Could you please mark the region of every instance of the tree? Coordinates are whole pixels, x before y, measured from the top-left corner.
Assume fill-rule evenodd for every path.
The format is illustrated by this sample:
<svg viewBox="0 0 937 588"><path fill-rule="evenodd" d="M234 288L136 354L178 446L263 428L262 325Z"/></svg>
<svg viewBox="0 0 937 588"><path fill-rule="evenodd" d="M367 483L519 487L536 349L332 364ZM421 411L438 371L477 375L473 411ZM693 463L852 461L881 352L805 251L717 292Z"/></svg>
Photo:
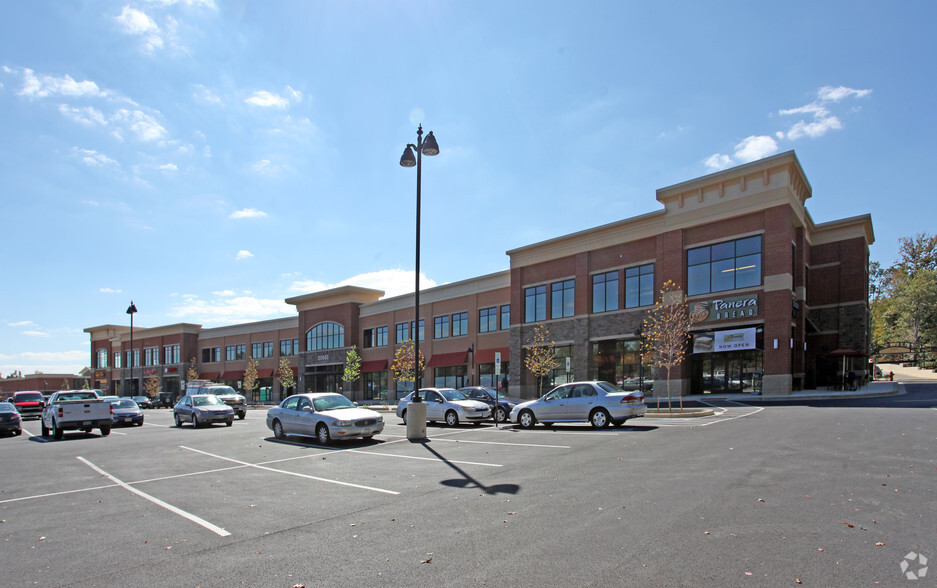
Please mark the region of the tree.
<svg viewBox="0 0 937 588"><path fill-rule="evenodd" d="M537 378L538 386L538 396L542 396L543 378L558 366L555 355L555 341L549 341L550 335L548 328L544 323L538 323L535 327L527 349L524 360L526 369Z"/></svg>
<svg viewBox="0 0 937 588"><path fill-rule="evenodd" d="M248 359L248 364L244 374L244 378L242 382L242 387L248 397L253 401L253 392L258 386L258 377L257 368L258 362L252 355Z"/></svg>
<svg viewBox="0 0 937 588"><path fill-rule="evenodd" d="M667 280L660 291L660 299L656 301L654 307L648 311L648 316L644 323L643 331L646 335L644 352L646 360L650 365L665 369L667 373L667 388L668 410L672 412L671 395L671 370L683 363L687 349L688 333L690 326L686 300L682 290L673 281ZM680 395L680 411L683 412L682 395Z"/></svg>
<svg viewBox="0 0 937 588"><path fill-rule="evenodd" d="M145 380L144 387L144 391L146 395L150 398L156 398L160 391L161 387L159 379L155 376L151 376Z"/></svg>
<svg viewBox="0 0 937 588"><path fill-rule="evenodd" d="M416 382L417 373L422 373L425 366L424 357L420 350L418 366L414 356L414 343L412 339L407 341L398 347L391 365L395 381L400 382L414 382L414 391L417 387Z"/></svg>
<svg viewBox="0 0 937 588"><path fill-rule="evenodd" d="M199 379L199 372L196 357L193 356L190 360L189 366L186 371L186 377L187 381L195 380Z"/></svg>
<svg viewBox="0 0 937 588"><path fill-rule="evenodd" d="M357 380L360 376L361 359L359 354L355 345L351 345L353 346L347 351L344 368L343 377L343 381L350 384Z"/></svg>
<svg viewBox="0 0 937 588"><path fill-rule="evenodd" d="M296 385L296 381L294 373L289 361L287 358L281 358L279 362L276 378L280 384L282 392L284 389L288 394Z"/></svg>

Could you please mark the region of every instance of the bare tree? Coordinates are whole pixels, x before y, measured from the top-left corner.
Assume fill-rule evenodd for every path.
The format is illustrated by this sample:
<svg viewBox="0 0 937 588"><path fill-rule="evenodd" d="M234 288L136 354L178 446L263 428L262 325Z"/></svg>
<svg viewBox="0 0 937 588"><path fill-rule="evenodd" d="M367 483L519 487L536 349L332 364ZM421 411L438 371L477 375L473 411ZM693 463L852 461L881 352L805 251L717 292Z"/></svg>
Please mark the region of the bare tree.
<svg viewBox="0 0 937 588"><path fill-rule="evenodd" d="M683 363L687 349L688 333L690 325L686 301L683 291L673 281L667 280L660 291L660 299L655 302L654 308L648 311L643 330L646 335L644 354L645 359L650 365L666 369L667 375L667 388L668 410L672 412L671 397L671 370ZM682 393L680 399L680 411L683 412Z"/></svg>
<svg viewBox="0 0 937 588"><path fill-rule="evenodd" d="M527 369L537 378L538 386L538 396L542 395L543 378L558 366L555 356L555 341L549 340L550 336L548 328L544 323L539 323L534 327L534 331L526 351L524 362Z"/></svg>
<svg viewBox="0 0 937 588"><path fill-rule="evenodd" d="M159 394L161 387L159 380L156 376L152 376L147 378L144 384L144 390L146 395L150 398L155 398Z"/></svg>
<svg viewBox="0 0 937 588"><path fill-rule="evenodd" d="M189 366L186 371L186 377L187 381L195 380L199 379L199 372L196 360L194 356L190 360Z"/></svg>

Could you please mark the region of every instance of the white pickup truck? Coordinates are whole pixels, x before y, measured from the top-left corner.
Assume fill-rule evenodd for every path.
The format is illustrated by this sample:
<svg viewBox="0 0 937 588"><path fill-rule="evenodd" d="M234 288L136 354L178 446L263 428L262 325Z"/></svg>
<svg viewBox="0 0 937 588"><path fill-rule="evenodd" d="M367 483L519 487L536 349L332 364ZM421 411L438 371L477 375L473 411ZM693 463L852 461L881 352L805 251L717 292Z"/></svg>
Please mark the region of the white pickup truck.
<svg viewBox="0 0 937 588"><path fill-rule="evenodd" d="M113 421L111 401L100 399L97 393L91 390L63 390L53 394L43 410L41 420L41 428L42 436L48 437L51 432L54 439L61 440L65 431L80 430L89 433L95 428L99 429L102 436L109 435Z"/></svg>

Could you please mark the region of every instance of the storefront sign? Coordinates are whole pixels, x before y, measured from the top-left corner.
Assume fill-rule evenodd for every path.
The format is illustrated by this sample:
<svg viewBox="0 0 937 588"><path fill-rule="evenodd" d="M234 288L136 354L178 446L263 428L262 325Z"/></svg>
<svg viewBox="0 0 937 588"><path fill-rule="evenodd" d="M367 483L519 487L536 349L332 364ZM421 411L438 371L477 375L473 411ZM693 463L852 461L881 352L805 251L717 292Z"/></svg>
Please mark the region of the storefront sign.
<svg viewBox="0 0 937 588"><path fill-rule="evenodd" d="M716 299L691 303L689 314L690 321L694 323L753 317L758 316L758 298L757 294Z"/></svg>
<svg viewBox="0 0 937 588"><path fill-rule="evenodd" d="M756 349L756 328L725 330L693 335L693 353L703 353L731 351L752 349Z"/></svg>

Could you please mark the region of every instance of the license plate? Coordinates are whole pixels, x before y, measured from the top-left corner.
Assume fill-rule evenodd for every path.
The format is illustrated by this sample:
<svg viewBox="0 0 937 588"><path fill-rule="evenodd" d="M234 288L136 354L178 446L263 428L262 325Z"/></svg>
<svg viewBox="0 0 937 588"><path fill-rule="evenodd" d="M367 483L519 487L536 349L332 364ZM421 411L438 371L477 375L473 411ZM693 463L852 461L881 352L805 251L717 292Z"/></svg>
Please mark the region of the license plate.
<svg viewBox="0 0 937 588"><path fill-rule="evenodd" d="M84 426L90 426L92 424L91 421L83 421L82 424Z"/></svg>

